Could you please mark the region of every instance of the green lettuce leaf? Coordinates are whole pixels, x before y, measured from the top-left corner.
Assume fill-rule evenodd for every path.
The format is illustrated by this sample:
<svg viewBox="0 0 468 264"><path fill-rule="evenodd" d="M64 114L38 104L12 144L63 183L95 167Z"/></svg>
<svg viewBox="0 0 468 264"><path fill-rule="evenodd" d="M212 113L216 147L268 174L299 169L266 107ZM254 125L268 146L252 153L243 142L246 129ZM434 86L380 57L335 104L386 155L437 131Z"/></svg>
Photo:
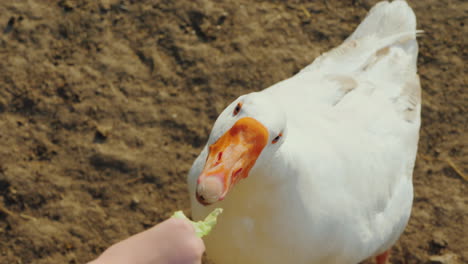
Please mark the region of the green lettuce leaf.
<svg viewBox="0 0 468 264"><path fill-rule="evenodd" d="M212 229L216 224L218 215L222 213L223 209L221 208L216 208L206 217L204 221L200 221L196 222L189 220L182 211L177 211L171 216L174 218L185 219L189 221L190 221L193 226L198 237L202 237L205 236L210 233Z"/></svg>

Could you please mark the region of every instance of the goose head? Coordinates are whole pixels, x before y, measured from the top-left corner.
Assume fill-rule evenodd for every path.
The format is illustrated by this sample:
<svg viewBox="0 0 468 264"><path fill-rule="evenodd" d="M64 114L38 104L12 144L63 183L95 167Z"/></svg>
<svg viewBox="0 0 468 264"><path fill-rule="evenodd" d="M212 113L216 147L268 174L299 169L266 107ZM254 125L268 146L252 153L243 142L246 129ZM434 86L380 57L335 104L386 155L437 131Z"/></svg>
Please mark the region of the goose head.
<svg viewBox="0 0 468 264"><path fill-rule="evenodd" d="M258 166L271 160L275 153L283 143L287 136L286 125L286 117L280 105L276 103L273 97L267 93L257 92L241 96L227 107L220 115L216 121L210 134L207 145L208 154L202 171L198 177L196 187L196 198L203 205L210 205L219 201L223 200L236 183L245 178Z"/></svg>

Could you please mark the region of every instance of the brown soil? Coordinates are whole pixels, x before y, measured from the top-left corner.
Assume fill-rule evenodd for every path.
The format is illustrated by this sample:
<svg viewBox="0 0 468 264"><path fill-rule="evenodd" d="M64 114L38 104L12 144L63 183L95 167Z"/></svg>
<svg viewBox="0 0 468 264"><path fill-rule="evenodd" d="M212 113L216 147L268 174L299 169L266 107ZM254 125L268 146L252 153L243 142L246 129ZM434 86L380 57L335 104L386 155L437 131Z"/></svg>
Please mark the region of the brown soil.
<svg viewBox="0 0 468 264"><path fill-rule="evenodd" d="M60 1L23 0L0 2L0 118L0 263L83 263L93 258L113 243L160 222L177 209L189 210L185 179L192 162L204 144L213 122L222 109L239 95L266 87L294 74L321 53L340 43L362 19L366 12L376 1L356 0L293 1L203 0L198 1L64 0ZM468 2L461 0L411 1L425 35L421 37L419 67L423 89L423 118L419 154L414 176L415 190L414 212L408 227L395 248L391 263L468 263L468 215L467 86L468 69L464 65L468 58L467 42Z"/></svg>

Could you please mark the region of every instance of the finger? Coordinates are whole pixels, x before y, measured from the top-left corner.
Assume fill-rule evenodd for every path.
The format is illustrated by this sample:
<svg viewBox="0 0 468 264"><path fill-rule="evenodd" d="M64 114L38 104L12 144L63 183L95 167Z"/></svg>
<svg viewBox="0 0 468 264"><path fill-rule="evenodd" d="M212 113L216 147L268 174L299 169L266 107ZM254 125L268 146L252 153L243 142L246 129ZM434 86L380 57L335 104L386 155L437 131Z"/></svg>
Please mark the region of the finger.
<svg viewBox="0 0 468 264"><path fill-rule="evenodd" d="M175 218L171 218L165 221L166 222L173 228L179 230L187 231L191 233L195 233L195 230L193 226L188 220Z"/></svg>

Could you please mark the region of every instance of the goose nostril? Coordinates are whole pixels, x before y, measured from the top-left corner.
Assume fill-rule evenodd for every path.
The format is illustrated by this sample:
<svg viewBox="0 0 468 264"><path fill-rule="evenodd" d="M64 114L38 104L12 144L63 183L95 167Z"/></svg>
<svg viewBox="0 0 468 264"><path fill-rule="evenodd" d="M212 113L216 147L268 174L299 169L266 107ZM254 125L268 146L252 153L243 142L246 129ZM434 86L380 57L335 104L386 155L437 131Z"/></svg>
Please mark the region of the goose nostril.
<svg viewBox="0 0 468 264"><path fill-rule="evenodd" d="M222 157L223 153L222 151L218 153L216 159L216 161L214 165L215 166L219 165L221 162Z"/></svg>

